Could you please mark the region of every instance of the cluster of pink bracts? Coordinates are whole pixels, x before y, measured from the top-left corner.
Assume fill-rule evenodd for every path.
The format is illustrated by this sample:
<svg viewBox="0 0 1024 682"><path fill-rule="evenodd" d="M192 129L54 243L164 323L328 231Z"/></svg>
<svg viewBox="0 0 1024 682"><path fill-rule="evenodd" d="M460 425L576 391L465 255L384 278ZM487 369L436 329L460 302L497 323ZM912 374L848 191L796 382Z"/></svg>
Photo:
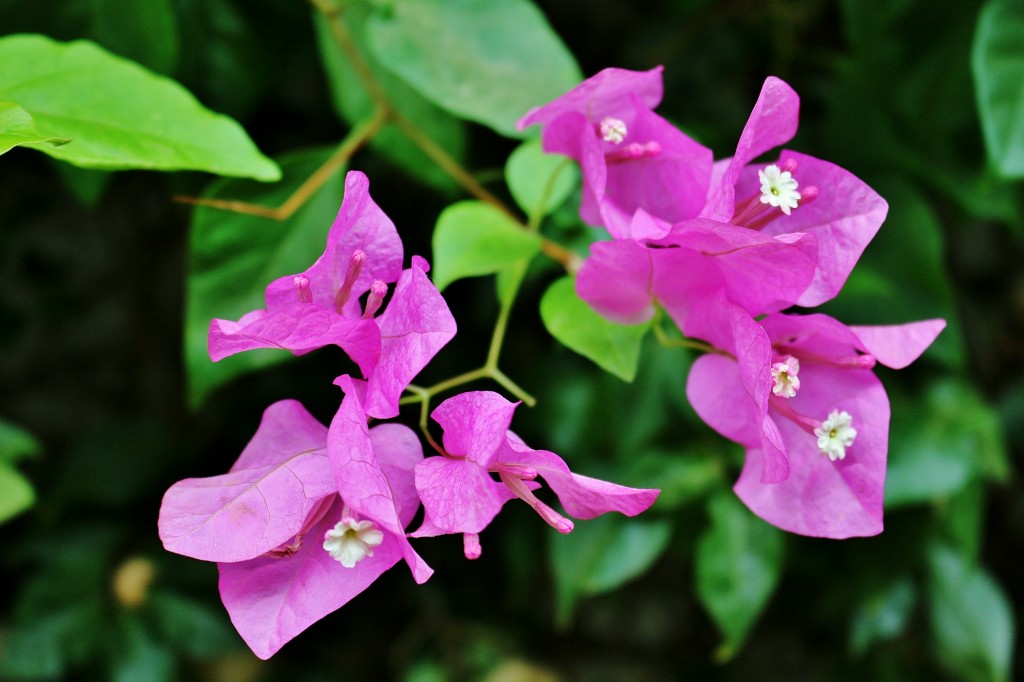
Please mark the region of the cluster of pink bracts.
<svg viewBox="0 0 1024 682"><path fill-rule="evenodd" d="M527 114L519 126L542 124L544 148L577 159L583 172L582 218L606 228L614 239L594 244L576 279L577 293L595 309L615 322L636 323L650 319L660 306L688 337L703 340L718 350L695 361L686 388L695 409L714 429L747 447L746 465L734 490L756 514L783 529L809 535L839 538L880 533L889 412L886 393L871 370L876 362L902 368L923 352L945 325L940 319L893 327L847 327L826 315L781 315L791 305L814 306L834 297L886 215L887 204L858 178L827 162L785 150L776 163L751 165L750 160L791 139L797 127L798 97L782 80L768 78L732 158L721 161L652 111L661 99L661 68L642 73L608 68L556 100ZM402 424L382 422L397 415L399 398L411 381L455 334L456 323L418 256L403 270L403 247L394 225L370 198L366 176L354 171L346 177L345 197L322 256L305 272L275 280L266 287L266 306L235 321L212 320L208 337L213 360L254 348L283 348L298 354L336 344L354 360L364 378L338 377L342 403L328 428L293 400L269 406L260 427L231 470L226 475L181 481L167 490L158 527L169 551L219 564L221 597L238 631L256 654L265 659L315 621L340 607L403 558L420 584L433 574L407 538L461 533L467 558L480 556L480 534L507 501L519 497L560 533L572 531L573 523L533 495L543 478L569 515L585 520L613 510L633 517L653 505L658 490L634 489L574 474L556 453L531 449L509 429L516 405L492 392L464 392L441 403L431 415L443 430L443 451L425 458L418 434ZM422 503L424 520L414 533L405 532Z"/></svg>

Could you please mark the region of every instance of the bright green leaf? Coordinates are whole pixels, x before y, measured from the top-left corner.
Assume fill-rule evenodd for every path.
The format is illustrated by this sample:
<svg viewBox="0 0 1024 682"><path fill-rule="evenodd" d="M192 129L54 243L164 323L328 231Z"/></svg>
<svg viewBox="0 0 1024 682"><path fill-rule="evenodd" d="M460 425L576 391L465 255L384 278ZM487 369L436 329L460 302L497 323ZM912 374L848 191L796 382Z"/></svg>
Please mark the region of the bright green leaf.
<svg viewBox="0 0 1024 682"><path fill-rule="evenodd" d="M631 382L635 376L644 335L650 327L649 323L638 325L621 325L610 322L591 309L576 293L572 278L567 276L553 283L544 294L540 306L541 317L548 331L563 345L595 362L603 369L627 382Z"/></svg>
<svg viewBox="0 0 1024 682"><path fill-rule="evenodd" d="M16 35L0 38L0 100L15 101L31 115L40 134L45 137L68 137L73 141L58 148L45 143L27 144L56 158L87 168L116 169L193 170L272 181L281 177L277 165L261 154L240 126L230 118L208 111L176 82L154 74L85 40L63 44L40 35Z"/></svg>
<svg viewBox="0 0 1024 682"><path fill-rule="evenodd" d="M653 521L628 519L619 515L607 514L575 525L573 532L565 535L550 534L550 554L557 596L556 619L561 626L568 625L576 604L580 598L610 591L645 572L667 547L672 531L672 524L666 520Z"/></svg>
<svg viewBox="0 0 1024 682"><path fill-rule="evenodd" d="M886 507L926 502L955 495L976 477L983 476L997 480L1007 480L1009 469L997 414L970 385L960 381L951 380L937 383L928 390L924 401L906 402L894 394L893 429L890 445L885 497Z"/></svg>
<svg viewBox="0 0 1024 682"><path fill-rule="evenodd" d="M0 102L0 154L5 153L15 146L36 143L47 143L58 147L71 141L67 138L49 137L39 133L30 114L16 104L9 102Z"/></svg>
<svg viewBox="0 0 1024 682"><path fill-rule="evenodd" d="M1015 626L1013 614L1007 597L1001 588L986 572L947 547L936 546L929 555L931 619L936 653L940 660L963 680L999 682L1008 680L1013 650Z"/></svg>
<svg viewBox="0 0 1024 682"><path fill-rule="evenodd" d="M510 155L505 168L505 179L517 204L528 216L546 215L557 208L565 201L579 184L579 171L569 158L560 155L544 153L539 138L534 138L523 143Z"/></svg>
<svg viewBox="0 0 1024 682"><path fill-rule="evenodd" d="M207 334L211 318L237 319L249 311L264 308L264 288L277 277L304 271L323 251L329 229L337 212L344 188L340 169L289 220L279 221L208 208L197 208L192 222L186 300L185 341L185 362L189 380L190 403L196 407L209 391L239 375L282 362L292 357L287 351L259 350L238 354L213 363L207 353ZM287 155L279 160L285 177L275 186L264 186L242 181L218 180L204 196L210 198L229 198L271 206L279 205L314 171L327 159L331 149Z"/></svg>
<svg viewBox="0 0 1024 682"><path fill-rule="evenodd" d="M22 474L5 464L0 464L0 524L31 507L35 500L35 493L30 483Z"/></svg>
<svg viewBox="0 0 1024 682"><path fill-rule="evenodd" d="M395 0L387 9L373 16L368 25L369 44L378 60L428 99L458 116L484 124L507 136L521 136L514 125L529 109L554 99L579 83L582 77L574 58L537 8L527 0Z"/></svg>
<svg viewBox="0 0 1024 682"><path fill-rule="evenodd" d="M177 20L170 0L91 0L92 10L91 37L114 53L133 60L159 73L171 75L177 63L179 42Z"/></svg>
<svg viewBox="0 0 1024 682"><path fill-rule="evenodd" d="M539 251L541 243L540 237L523 229L515 220L492 206L478 201L462 201L448 207L439 216L434 232L432 245L434 257L433 274L436 285L441 290L455 280L465 277L491 274L530 258Z"/></svg>
<svg viewBox="0 0 1024 682"><path fill-rule="evenodd" d="M784 544L782 532L755 517L731 492L723 492L709 500L710 526L698 540L696 562L696 577L698 598L707 609L724 636L724 641L715 656L721 660L728 660L739 651L749 631L777 585L782 568Z"/></svg>
<svg viewBox="0 0 1024 682"><path fill-rule="evenodd" d="M863 598L852 617L850 636L850 648L853 653L859 655L865 653L872 643L891 639L903 633L909 623L917 597L913 581L908 577L902 577L878 586Z"/></svg>
<svg viewBox="0 0 1024 682"><path fill-rule="evenodd" d="M364 27L372 8L362 3L353 3L346 8L342 19L378 84L391 103L449 155L461 163L465 156L465 127L462 122L433 104L382 66L365 46ZM335 110L343 120L353 125L367 119L373 112L374 102L353 68L334 40L327 20L317 11L314 21L319 48ZM402 132L392 124L388 124L370 140L370 146L391 160L398 168L414 177L439 189L450 190L456 186L449 176Z"/></svg>
<svg viewBox="0 0 1024 682"><path fill-rule="evenodd" d="M988 154L1001 175L1008 178L1024 178L1024 6L1017 0L989 0L982 9L979 19L972 49L972 64L976 90L978 108Z"/></svg>

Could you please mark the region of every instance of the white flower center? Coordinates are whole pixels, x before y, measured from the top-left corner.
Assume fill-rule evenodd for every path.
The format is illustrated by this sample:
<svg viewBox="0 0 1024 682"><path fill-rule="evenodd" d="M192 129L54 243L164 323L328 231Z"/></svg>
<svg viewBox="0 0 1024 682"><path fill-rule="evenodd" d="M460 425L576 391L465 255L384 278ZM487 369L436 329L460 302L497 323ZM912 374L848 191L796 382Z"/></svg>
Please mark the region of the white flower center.
<svg viewBox="0 0 1024 682"><path fill-rule="evenodd" d="M832 410L820 427L815 428L814 434L818 439L817 444L821 454L826 455L833 461L844 459L846 453L846 449L852 445L857 434L857 430L852 427L852 416L845 411Z"/></svg>
<svg viewBox="0 0 1024 682"><path fill-rule="evenodd" d="M600 133L603 140L616 145L620 144L625 138L627 134L627 128L625 124L622 120L612 117L604 117L600 123Z"/></svg>
<svg viewBox="0 0 1024 682"><path fill-rule="evenodd" d="M773 394L784 398L791 398L795 396L797 391L800 387L800 379L798 378L799 368L799 362L797 358L788 355L782 362L774 363L771 368L771 376L775 383L772 388Z"/></svg>
<svg viewBox="0 0 1024 682"><path fill-rule="evenodd" d="M333 558L347 568L352 568L365 558L373 556L372 548L380 545L384 538L383 534L370 520L356 521L350 517L346 516L333 527L325 533L323 547Z"/></svg>
<svg viewBox="0 0 1024 682"><path fill-rule="evenodd" d="M791 171L782 171L776 164L770 164L763 170L759 170L758 174L761 185L761 191L760 202L775 207L779 207L785 215L790 215L791 209L797 208L802 195L797 191L798 183L792 176Z"/></svg>

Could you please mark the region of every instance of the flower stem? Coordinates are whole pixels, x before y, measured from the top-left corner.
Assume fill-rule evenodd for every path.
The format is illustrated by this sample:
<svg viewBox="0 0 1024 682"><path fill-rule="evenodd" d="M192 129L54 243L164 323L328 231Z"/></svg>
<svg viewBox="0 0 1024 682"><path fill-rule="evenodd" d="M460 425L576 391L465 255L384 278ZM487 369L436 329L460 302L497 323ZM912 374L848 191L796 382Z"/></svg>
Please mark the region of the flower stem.
<svg viewBox="0 0 1024 682"><path fill-rule="evenodd" d="M342 8L333 0L309 0L329 24L333 38L353 67L360 82L366 88L378 109L444 172L459 184L470 195L508 215L525 229L531 229L529 225L523 222L512 209L483 186L476 178L411 120L395 107L374 76L367 62L359 50L342 16ZM542 237L541 251L571 272L579 267L579 257L552 240Z"/></svg>
<svg viewBox="0 0 1024 682"><path fill-rule="evenodd" d="M182 196L172 197L176 202L225 210L281 221L287 220L315 194L333 174L345 165L352 156L382 128L387 119L386 113L378 108L369 118L353 127L335 152L286 199L280 206L273 208L241 201L211 199Z"/></svg>

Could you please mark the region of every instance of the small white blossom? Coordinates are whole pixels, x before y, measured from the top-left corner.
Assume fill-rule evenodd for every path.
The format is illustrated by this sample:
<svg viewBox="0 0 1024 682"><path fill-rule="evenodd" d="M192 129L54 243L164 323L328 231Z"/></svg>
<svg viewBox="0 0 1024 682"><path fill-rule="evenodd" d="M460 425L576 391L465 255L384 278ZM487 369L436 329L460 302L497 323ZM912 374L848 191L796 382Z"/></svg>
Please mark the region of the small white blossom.
<svg viewBox="0 0 1024 682"><path fill-rule="evenodd" d="M380 545L384 538L383 533L369 520L358 521L346 516L331 529L326 532L324 538L323 549L346 568L352 568L365 558L373 556L372 548Z"/></svg>
<svg viewBox="0 0 1024 682"><path fill-rule="evenodd" d="M799 362L797 358L790 356L780 362L774 363L771 368L771 375L774 382L772 389L773 394L785 398L791 398L795 396L800 387L800 379L798 378L799 368Z"/></svg>
<svg viewBox="0 0 1024 682"><path fill-rule="evenodd" d="M763 170L759 170L758 174L761 185L760 203L781 208L784 214L790 215L792 209L797 207L802 195L797 191L798 183L789 171L782 171L776 164L770 164Z"/></svg>
<svg viewBox="0 0 1024 682"><path fill-rule="evenodd" d="M603 140L610 143L617 145L623 142L627 134L627 128L625 122L619 119L612 117L604 117L600 123L600 133Z"/></svg>
<svg viewBox="0 0 1024 682"><path fill-rule="evenodd" d="M841 460L845 457L846 449L852 445L857 434L857 430L852 427L852 416L845 411L833 410L819 428L815 428L814 433L818 438L817 443L819 450L823 455L827 455L831 461Z"/></svg>

